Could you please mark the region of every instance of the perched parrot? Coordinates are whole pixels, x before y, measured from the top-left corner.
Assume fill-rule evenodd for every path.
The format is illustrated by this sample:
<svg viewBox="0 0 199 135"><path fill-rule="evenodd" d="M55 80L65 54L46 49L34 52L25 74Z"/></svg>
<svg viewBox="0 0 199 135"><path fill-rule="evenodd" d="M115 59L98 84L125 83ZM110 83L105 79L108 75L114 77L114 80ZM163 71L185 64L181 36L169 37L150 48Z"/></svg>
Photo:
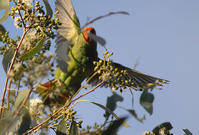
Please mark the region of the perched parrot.
<svg viewBox="0 0 199 135"><path fill-rule="evenodd" d="M58 67L56 70L54 79L44 84L37 88L36 92L40 94L43 98L45 104L52 104L56 103L63 104L71 97L76 93L81 86L81 84L84 80L89 78L94 72L95 64L94 66L94 61L98 61L101 59L98 57L97 46L97 41L89 35L96 35L96 30L92 27L87 27L82 30L71 1L72 0L56 0L56 9L58 12L58 18L61 24L57 29L56 50L56 55ZM127 87L137 90L143 90L153 88L156 86L162 86L162 84L167 82L167 80L162 79L147 75L137 71L129 68L117 63L112 62L111 64L112 68L121 71L127 71L118 80L117 75L112 75L112 78L117 81L130 80L132 81L131 85L128 84ZM100 73L91 79L88 83L94 87L100 81ZM107 87L114 87L110 85L110 81L108 79L104 81L102 86Z"/></svg>

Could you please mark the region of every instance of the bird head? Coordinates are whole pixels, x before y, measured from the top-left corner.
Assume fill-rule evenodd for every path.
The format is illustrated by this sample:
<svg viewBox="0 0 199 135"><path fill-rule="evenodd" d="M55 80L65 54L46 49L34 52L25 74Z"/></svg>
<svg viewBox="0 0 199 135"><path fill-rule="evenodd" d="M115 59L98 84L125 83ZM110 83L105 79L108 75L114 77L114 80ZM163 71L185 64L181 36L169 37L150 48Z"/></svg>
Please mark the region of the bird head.
<svg viewBox="0 0 199 135"><path fill-rule="evenodd" d="M86 27L83 31L83 39L86 41L91 42L94 40L88 35L91 34L96 35L96 32L94 28L92 27Z"/></svg>

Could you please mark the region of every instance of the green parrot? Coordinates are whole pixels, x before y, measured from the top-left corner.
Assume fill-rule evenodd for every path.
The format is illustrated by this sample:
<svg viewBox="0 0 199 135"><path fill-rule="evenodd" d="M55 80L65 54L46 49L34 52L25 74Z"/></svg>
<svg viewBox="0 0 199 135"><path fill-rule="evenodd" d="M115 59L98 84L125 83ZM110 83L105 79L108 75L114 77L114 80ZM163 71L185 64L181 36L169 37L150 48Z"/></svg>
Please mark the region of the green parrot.
<svg viewBox="0 0 199 135"><path fill-rule="evenodd" d="M56 49L56 57L58 66L55 73L54 79L44 84L37 88L36 92L40 94L43 98L45 104L52 104L56 103L63 104L71 97L76 93L81 86L81 84L84 80L89 78L94 72L95 64L94 66L94 61L98 61L101 59L98 57L97 46L97 42L94 37L95 37L96 33L95 29L92 27L87 27L82 30L71 1L72 0L56 0L56 9L58 12L58 18L61 24L57 30ZM111 76L117 81L130 80L132 81L131 85L126 86L132 89L141 90L148 89L152 88L156 86L162 86L162 84L167 82L167 80L162 79L150 76L129 68L117 63L112 62L111 64L112 68L121 71L126 71L126 73L118 79L116 74ZM97 85L100 81L100 74L96 75L87 82L93 86ZM108 84L112 83L111 82L107 78L101 86L108 87L114 87Z"/></svg>

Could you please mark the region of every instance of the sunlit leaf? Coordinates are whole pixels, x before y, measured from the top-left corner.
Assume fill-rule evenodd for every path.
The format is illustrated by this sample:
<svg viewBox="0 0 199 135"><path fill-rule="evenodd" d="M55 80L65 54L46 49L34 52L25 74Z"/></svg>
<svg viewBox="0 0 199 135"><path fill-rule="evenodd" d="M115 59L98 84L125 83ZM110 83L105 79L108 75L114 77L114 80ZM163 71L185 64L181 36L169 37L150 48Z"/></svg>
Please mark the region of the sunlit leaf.
<svg viewBox="0 0 199 135"><path fill-rule="evenodd" d="M19 93L16 99L14 106L15 109L19 109L18 108L24 100L25 99L29 92L30 91L26 89L20 92Z"/></svg>
<svg viewBox="0 0 199 135"><path fill-rule="evenodd" d="M41 39L37 45L33 48L31 48L33 49L28 52L24 54L20 57L22 59L20 60L25 60L31 58L36 54L39 53L45 41L45 39Z"/></svg>
<svg viewBox="0 0 199 135"><path fill-rule="evenodd" d="M46 13L47 11L46 15L49 16L50 16L51 19L53 12L51 7L48 1L49 0L43 0L44 3L46 8Z"/></svg>
<svg viewBox="0 0 199 135"><path fill-rule="evenodd" d="M0 0L0 10L4 10L4 14L3 17L0 18L0 24L6 20L8 18L10 10L9 4L9 0Z"/></svg>
<svg viewBox="0 0 199 135"><path fill-rule="evenodd" d="M2 61L3 68L6 73L7 73L8 69L14 54L14 50L15 49L11 48L7 50L4 55Z"/></svg>
<svg viewBox="0 0 199 135"><path fill-rule="evenodd" d="M145 92L144 90L140 98L140 103L147 112L151 115L152 115L153 111L153 107L154 95L153 94L148 92L148 91L145 90Z"/></svg>
<svg viewBox="0 0 199 135"><path fill-rule="evenodd" d="M134 116L135 118L136 119L140 122L142 123L144 119L145 120L146 119L145 116L141 117L141 118L137 116L137 112L136 114L135 110L127 110L130 114Z"/></svg>
<svg viewBox="0 0 199 135"><path fill-rule="evenodd" d="M154 135L161 135L162 131L164 134L171 135L170 132L171 129L173 128L170 122L165 122L155 127L152 131L154 133L156 134Z"/></svg>
<svg viewBox="0 0 199 135"><path fill-rule="evenodd" d="M63 118L59 123L57 127L56 134L57 135L66 135L66 133L67 127L65 122Z"/></svg>
<svg viewBox="0 0 199 135"><path fill-rule="evenodd" d="M117 102L119 102L123 101L123 97L122 97L119 95L115 93L113 93L113 95L109 97L107 97L107 99L106 108L110 109L112 112L116 109L117 105ZM111 114L107 111L106 111L104 116L105 116L106 119L108 119L110 115Z"/></svg>
<svg viewBox="0 0 199 135"><path fill-rule="evenodd" d="M183 129L183 130L185 133L185 135L194 135L187 129Z"/></svg>
<svg viewBox="0 0 199 135"><path fill-rule="evenodd" d="M6 112L9 113L5 116L4 117L1 121L0 119L0 132L1 134L7 132L5 131L9 131L9 133L11 133L17 130L15 130L16 125L18 125L19 120L18 119L20 118L16 117L13 117L13 114L10 112Z"/></svg>
<svg viewBox="0 0 199 135"><path fill-rule="evenodd" d="M112 123L110 125L102 134L103 135L116 135L118 131L119 127L121 127L121 126L124 122L126 119L126 117L122 118L121 118L117 120L116 120Z"/></svg>
<svg viewBox="0 0 199 135"><path fill-rule="evenodd" d="M78 129L76 124L78 124L74 121L72 121L70 128L70 130L69 135L78 135Z"/></svg>

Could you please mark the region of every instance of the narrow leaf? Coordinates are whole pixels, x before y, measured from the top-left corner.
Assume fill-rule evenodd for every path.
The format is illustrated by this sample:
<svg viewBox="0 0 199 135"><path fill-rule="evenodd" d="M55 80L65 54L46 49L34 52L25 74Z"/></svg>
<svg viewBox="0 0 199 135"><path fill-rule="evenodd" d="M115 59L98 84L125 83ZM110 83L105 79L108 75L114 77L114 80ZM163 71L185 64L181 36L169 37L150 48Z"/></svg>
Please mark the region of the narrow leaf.
<svg viewBox="0 0 199 135"><path fill-rule="evenodd" d="M6 31L6 30L3 25L0 24L0 35L5 33Z"/></svg>
<svg viewBox="0 0 199 135"><path fill-rule="evenodd" d="M59 123L56 131L56 135L66 135L66 133L67 127L65 122L63 118Z"/></svg>
<svg viewBox="0 0 199 135"><path fill-rule="evenodd" d="M100 45L105 46L106 42L107 41L103 38L99 36L95 35L91 33L88 33L89 38L90 37L97 42L99 42L99 44L102 44Z"/></svg>
<svg viewBox="0 0 199 135"><path fill-rule="evenodd" d="M10 10L9 3L9 1L7 0L0 0L0 10L4 10L4 14L3 17L0 18L0 24L3 22L8 18Z"/></svg>
<svg viewBox="0 0 199 135"><path fill-rule="evenodd" d="M30 91L26 89L22 91L21 91L16 98L16 100L14 106L15 109L19 109L18 108L24 100L28 94L29 92Z"/></svg>
<svg viewBox="0 0 199 135"><path fill-rule="evenodd" d="M187 129L183 129L183 130L185 133L185 135L194 135Z"/></svg>
<svg viewBox="0 0 199 135"><path fill-rule="evenodd" d="M127 110L131 115L135 117L135 119L142 123L144 119L145 120L146 119L144 115L142 118L138 117L136 112L134 111L136 110Z"/></svg>
<svg viewBox="0 0 199 135"><path fill-rule="evenodd" d="M78 129L76 124L78 124L74 121L72 121L70 128L70 130L69 135L78 135Z"/></svg>
<svg viewBox="0 0 199 135"><path fill-rule="evenodd" d="M108 108L103 105L96 102L89 101L89 102L94 104L98 106L111 114L113 115L111 116L113 116L117 119L119 119L119 117L112 111ZM124 121L123 126L127 127L131 127L125 122Z"/></svg>
<svg viewBox="0 0 199 135"><path fill-rule="evenodd" d="M126 117L122 118L121 118L117 120L116 120L112 123L111 123L107 129L101 134L104 135L116 135L120 126L123 124L126 119Z"/></svg>
<svg viewBox="0 0 199 135"><path fill-rule="evenodd" d="M43 2L44 2L47 14L45 15L50 16L51 19L53 12L51 7L48 1L49 0L43 0Z"/></svg>
<svg viewBox="0 0 199 135"><path fill-rule="evenodd" d="M39 42L33 49L21 56L21 60L25 60L31 58L36 54L39 53L45 41L44 37L43 40L42 38Z"/></svg>
<svg viewBox="0 0 199 135"><path fill-rule="evenodd" d="M140 103L145 110L151 115L152 115L153 111L153 104L154 98L153 94L148 92L148 91L145 90L145 92L144 90L140 98Z"/></svg>
<svg viewBox="0 0 199 135"><path fill-rule="evenodd" d="M7 50L3 56L2 64L3 66L4 72L5 70L6 74L8 69L14 54L14 50L15 49L11 48Z"/></svg>

